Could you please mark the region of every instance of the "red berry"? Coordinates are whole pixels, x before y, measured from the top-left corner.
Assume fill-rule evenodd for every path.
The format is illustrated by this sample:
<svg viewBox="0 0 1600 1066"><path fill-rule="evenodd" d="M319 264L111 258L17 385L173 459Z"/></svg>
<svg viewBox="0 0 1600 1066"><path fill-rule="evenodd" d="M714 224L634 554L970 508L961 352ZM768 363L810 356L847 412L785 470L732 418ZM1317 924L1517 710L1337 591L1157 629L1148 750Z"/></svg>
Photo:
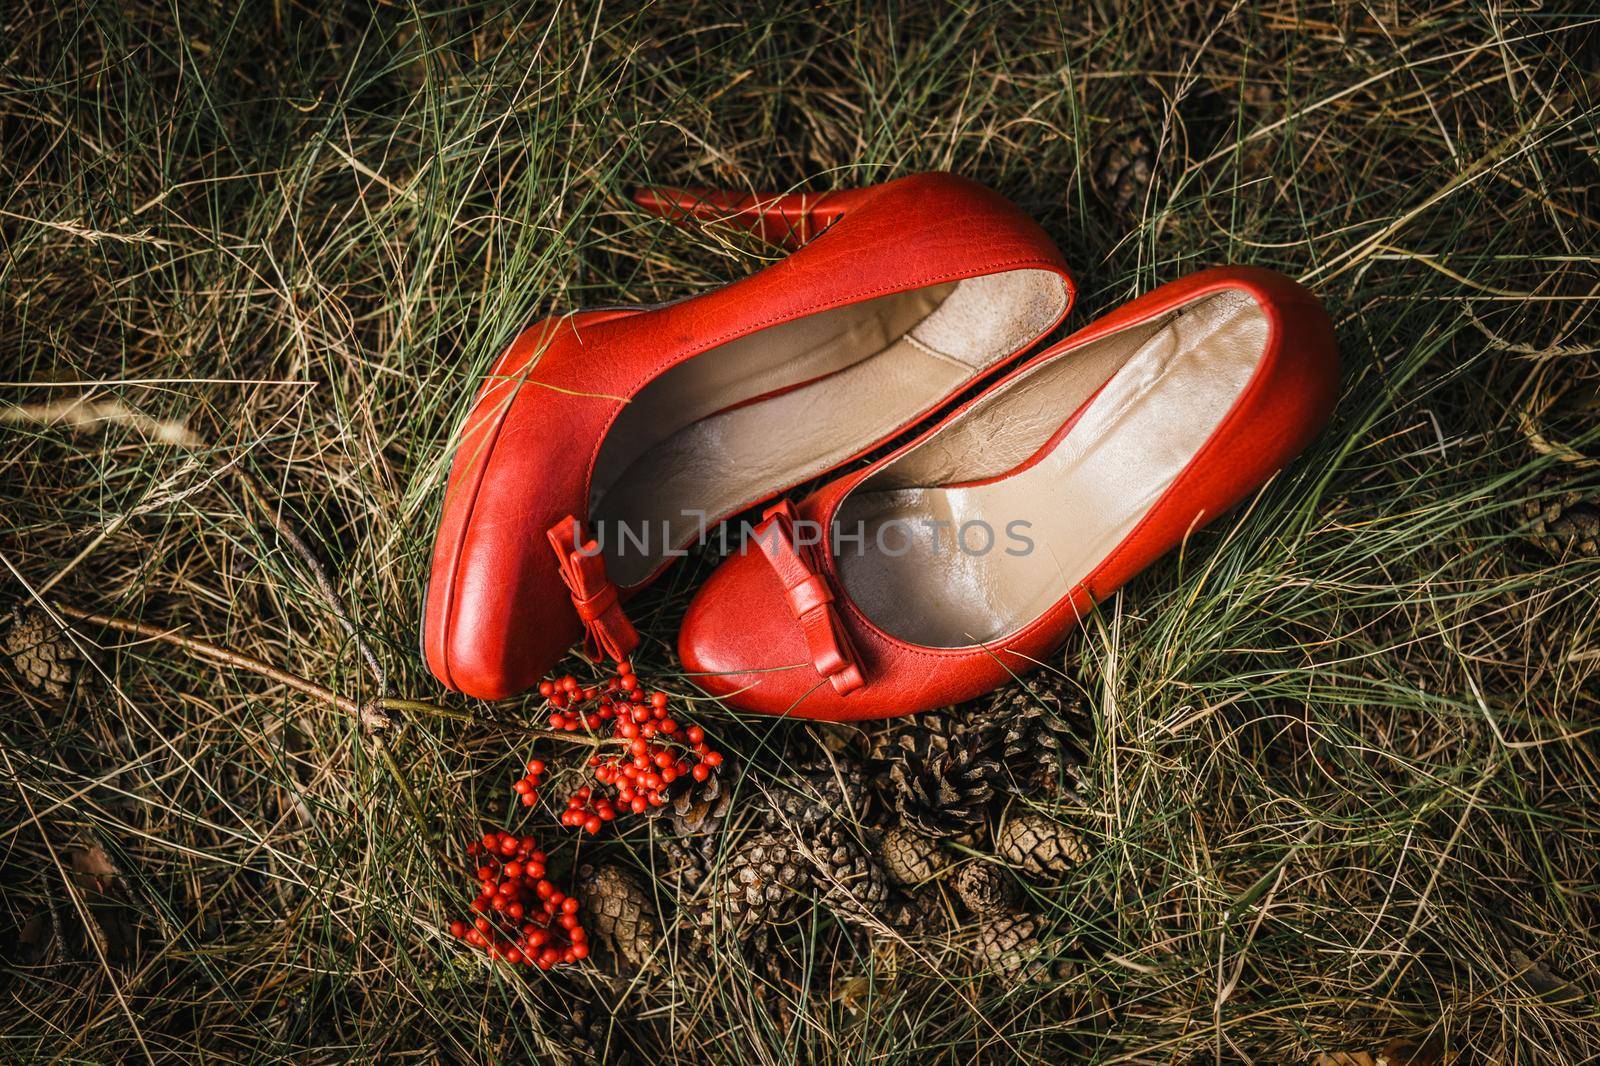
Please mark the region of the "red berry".
<svg viewBox="0 0 1600 1066"><path fill-rule="evenodd" d="M710 768L703 763L695 765L692 769L691 774L695 782L704 782L710 777Z"/></svg>
<svg viewBox="0 0 1600 1066"><path fill-rule="evenodd" d="M464 938L467 934L469 927L465 921L458 919L451 922L449 926L449 930L452 935L458 938Z"/></svg>
<svg viewBox="0 0 1600 1066"><path fill-rule="evenodd" d="M602 827L602 822L599 817L591 815L584 821L583 826L584 830L591 835L598 834Z"/></svg>
<svg viewBox="0 0 1600 1066"><path fill-rule="evenodd" d="M555 686L551 680L545 680L540 683L538 690L540 695L547 699L555 693Z"/></svg>
<svg viewBox="0 0 1600 1066"><path fill-rule="evenodd" d="M719 767L723 760L721 753L714 751L707 751L702 758L705 764L713 768Z"/></svg>
<svg viewBox="0 0 1600 1066"><path fill-rule="evenodd" d="M686 731L686 737L690 744L698 744L704 741L705 734L703 729L697 725L690 725Z"/></svg>
<svg viewBox="0 0 1600 1066"><path fill-rule="evenodd" d="M536 778L541 776L545 773L546 765L542 760L536 758L528 761L526 768L529 775Z"/></svg>

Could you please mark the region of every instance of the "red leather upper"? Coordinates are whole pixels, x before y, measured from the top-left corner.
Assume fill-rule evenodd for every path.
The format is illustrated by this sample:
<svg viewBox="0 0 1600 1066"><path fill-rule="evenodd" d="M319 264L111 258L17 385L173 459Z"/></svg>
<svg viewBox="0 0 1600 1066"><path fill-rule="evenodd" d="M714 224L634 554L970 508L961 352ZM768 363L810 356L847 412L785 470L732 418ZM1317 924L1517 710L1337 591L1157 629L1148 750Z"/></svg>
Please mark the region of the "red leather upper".
<svg viewBox="0 0 1600 1066"><path fill-rule="evenodd" d="M692 603L680 632L680 657L703 689L737 708L771 714L844 721L900 715L957 703L990 691L1040 663L1092 607L1178 544L1191 530L1210 521L1250 495L1309 443L1331 412L1337 394L1338 364L1334 335L1325 311L1310 293L1287 277L1253 267L1209 269L1156 289L1049 348L990 386L992 390L1047 360L1068 359L1086 343L1154 317L1205 294L1226 289L1246 289L1260 304L1268 319L1267 350L1250 381L1214 433L1134 530L1077 586L1051 608L1002 640L969 648L933 648L911 644L883 632L852 603L839 581L835 558L824 543L813 548L866 683L842 695L817 671L812 650L790 611L780 578L758 551L732 555L719 566ZM827 530L841 501L858 484L890 462L934 436L979 399L974 399L889 457L825 486L797 506L798 515Z"/></svg>
<svg viewBox="0 0 1600 1066"><path fill-rule="evenodd" d="M580 625L546 535L553 524L569 515L586 520L591 474L605 434L628 400L665 371L717 345L764 328L873 297L1010 269L1039 268L1068 277L1061 255L1041 229L1013 205L985 187L952 175L934 172L826 198L831 226L785 259L728 286L659 309L578 313L540 322L518 336L493 367L461 432L446 492L424 613L423 648L429 667L444 684L474 696L499 699L533 686L580 634ZM774 201L724 204L752 228L774 213L787 220L786 243L798 240L792 219L818 219L816 197L797 212L795 196ZM678 210L691 200L663 197L654 209ZM889 437L858 441L857 456ZM949 400L931 395L923 414ZM774 484L761 499L771 498L790 486Z"/></svg>

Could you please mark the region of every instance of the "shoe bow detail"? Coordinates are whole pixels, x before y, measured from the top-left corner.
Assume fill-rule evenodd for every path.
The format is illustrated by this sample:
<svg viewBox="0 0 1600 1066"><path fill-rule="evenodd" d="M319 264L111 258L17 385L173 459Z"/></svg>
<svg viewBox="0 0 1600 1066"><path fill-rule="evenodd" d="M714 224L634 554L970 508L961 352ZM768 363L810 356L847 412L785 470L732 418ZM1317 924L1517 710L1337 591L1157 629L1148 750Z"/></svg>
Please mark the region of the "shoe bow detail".
<svg viewBox="0 0 1600 1066"><path fill-rule="evenodd" d="M837 611L834 593L822 571L820 556L814 543L802 542L796 534L797 515L791 504L785 499L766 509L762 522L753 532L763 554L784 585L789 606L803 633L815 667L841 697L862 688L865 683L856 653Z"/></svg>
<svg viewBox="0 0 1600 1066"><path fill-rule="evenodd" d="M609 580L598 543L586 535L582 525L574 516L568 516L549 529L547 536L557 556L560 575L570 593L574 607L585 629L585 650L593 659L604 655L618 663L638 645L638 634L622 608L616 586Z"/></svg>

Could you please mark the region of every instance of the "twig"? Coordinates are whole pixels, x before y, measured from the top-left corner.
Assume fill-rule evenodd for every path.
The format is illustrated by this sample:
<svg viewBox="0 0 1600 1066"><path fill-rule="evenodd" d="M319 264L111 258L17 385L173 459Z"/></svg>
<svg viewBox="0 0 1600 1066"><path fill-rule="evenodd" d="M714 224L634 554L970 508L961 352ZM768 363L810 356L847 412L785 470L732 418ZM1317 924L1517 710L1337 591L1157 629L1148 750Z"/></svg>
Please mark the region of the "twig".
<svg viewBox="0 0 1600 1066"><path fill-rule="evenodd" d="M138 621L84 611L58 601L51 605L60 613L76 620L148 638L181 647L205 658L252 672L285 685L357 716L361 715L361 707L355 700L256 658Z"/></svg>

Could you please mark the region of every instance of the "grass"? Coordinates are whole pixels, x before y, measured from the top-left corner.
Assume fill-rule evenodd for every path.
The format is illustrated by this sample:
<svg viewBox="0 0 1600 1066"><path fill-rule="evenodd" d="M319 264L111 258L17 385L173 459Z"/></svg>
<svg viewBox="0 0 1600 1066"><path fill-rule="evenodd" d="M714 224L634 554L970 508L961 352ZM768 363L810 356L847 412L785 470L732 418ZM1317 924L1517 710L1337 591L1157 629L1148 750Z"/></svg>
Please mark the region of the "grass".
<svg viewBox="0 0 1600 1066"><path fill-rule="evenodd" d="M8 1061L565 1061L573 1003L591 1003L600 1054L646 1061L1296 1062L1431 1041L1416 1061L1579 1063L1600 1057L1597 561L1568 542L1539 543L1529 513L1569 492L1599 493L1595 15L1554 5L820 5L563 5L519 15L493 5L59 5L23 1L0 15L0 349L6 353L0 539L7 613L37 598L202 639L363 703L378 694L360 651L278 522L314 543L387 675L388 694L474 711L473 722L406 712L377 745L347 710L166 642L81 624L71 631L86 660L65 692L40 691L8 661L0 681L1 1052ZM1089 697L1094 726L1082 806L1050 809L1095 839L1093 860L1032 901L1080 962L1066 982L1013 988L945 963L885 969L881 951L820 921L791 939L806 967L774 985L735 953L704 954L675 937L665 974L617 984L590 970L542 981L488 969L438 932L463 892L435 856L503 807L521 735L438 691L414 652L419 597L451 440L474 382L518 325L553 309L670 299L747 274L773 253L724 230L683 230L635 213L624 193L643 181L819 189L948 167L993 185L1040 219L1081 275L1073 327L1154 285L1211 262L1251 262L1301 277L1329 306L1345 360L1345 389L1331 429L1259 497L1113 599L1046 671L1049 685ZM1152 184L1120 210L1093 184L1097 161L1142 130L1158 148ZM646 602L647 662L670 679L673 621L711 560L679 568ZM704 721L770 777L779 729L703 706ZM648 826L600 846L646 863Z"/></svg>

